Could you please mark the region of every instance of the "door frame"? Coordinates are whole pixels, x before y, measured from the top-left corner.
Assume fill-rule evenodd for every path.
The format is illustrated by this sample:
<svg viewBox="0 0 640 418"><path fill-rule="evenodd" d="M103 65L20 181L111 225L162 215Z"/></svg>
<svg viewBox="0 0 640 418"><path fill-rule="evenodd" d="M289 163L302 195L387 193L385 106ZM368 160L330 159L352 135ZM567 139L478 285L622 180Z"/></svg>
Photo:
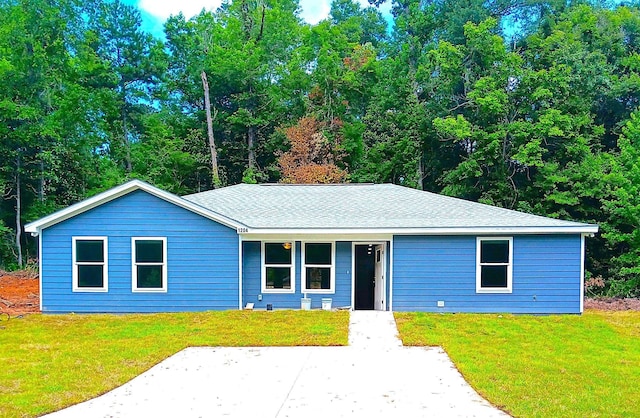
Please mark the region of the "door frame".
<svg viewBox="0 0 640 418"><path fill-rule="evenodd" d="M375 246L379 245L382 246L383 254L382 270L383 280L382 279L383 287L383 298L387 299L387 254L388 248L387 241L377 241L352 241L351 262L352 260L351 267L351 310L355 311L355 294L356 282L355 284L356 276L355 271L356 245L370 245ZM389 304L387 300L384 305L386 310L389 310ZM375 289L374 291L374 311L375 309Z"/></svg>

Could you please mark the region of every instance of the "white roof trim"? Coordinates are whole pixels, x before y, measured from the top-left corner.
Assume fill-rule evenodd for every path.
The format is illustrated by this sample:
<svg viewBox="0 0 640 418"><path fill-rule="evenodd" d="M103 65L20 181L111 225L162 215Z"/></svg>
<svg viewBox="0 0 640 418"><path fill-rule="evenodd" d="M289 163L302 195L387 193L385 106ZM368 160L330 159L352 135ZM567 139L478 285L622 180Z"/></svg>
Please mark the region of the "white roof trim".
<svg viewBox="0 0 640 418"><path fill-rule="evenodd" d="M388 234L381 234L374 231L363 230L356 234L350 233L351 234L341 232L328 234L312 232L306 232L294 234L286 232L278 234L246 233L240 233L242 241L257 241L266 240L275 241L284 239L292 241L302 241L311 242L310 240L317 241L333 241L374 242L372 241L381 242L390 241L394 235Z"/></svg>
<svg viewBox="0 0 640 418"><path fill-rule="evenodd" d="M232 228L239 228L244 227L244 225L223 215L214 212L171 193L162 190L140 180L133 180L113 188L35 221L25 225L25 231L37 236L41 230L73 217L84 212L137 190L142 190L157 197L202 216Z"/></svg>
<svg viewBox="0 0 640 418"><path fill-rule="evenodd" d="M597 233L599 228L597 225L586 225L542 227L543 226L527 227L456 227L444 228L440 227L436 228L368 228L336 229L324 229L316 228L300 229L294 228L288 229L284 228L280 229L239 228L237 232L246 237L264 235L279 235L283 236L302 235L355 235L359 236L372 235L474 235L519 234L570 234Z"/></svg>

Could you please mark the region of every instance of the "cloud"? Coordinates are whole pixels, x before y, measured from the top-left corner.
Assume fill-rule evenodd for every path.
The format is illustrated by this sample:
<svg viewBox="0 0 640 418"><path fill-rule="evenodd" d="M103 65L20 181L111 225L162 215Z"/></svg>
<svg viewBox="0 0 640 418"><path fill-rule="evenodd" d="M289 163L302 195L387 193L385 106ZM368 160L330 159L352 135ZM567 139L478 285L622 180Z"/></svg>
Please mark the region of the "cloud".
<svg viewBox="0 0 640 418"><path fill-rule="evenodd" d="M301 11L300 15L307 23L315 24L329 16L330 8L330 0L301 0L300 3Z"/></svg>
<svg viewBox="0 0 640 418"><path fill-rule="evenodd" d="M163 21L167 19L170 15L176 15L181 11L187 19L199 13L203 8L207 10L216 10L220 5L223 0L138 0L138 7L145 12ZM329 16L331 0L300 0L301 11L300 16L308 23L315 24ZM379 9L384 13L389 13L390 7L390 2L389 0ZM356 0L364 7L369 6L368 0Z"/></svg>
<svg viewBox="0 0 640 418"><path fill-rule="evenodd" d="M329 16L331 5L331 0L300 0L301 11L300 16L307 22L311 24L315 24ZM379 10L386 15L390 15L391 11L391 0L388 0L380 6ZM363 8L370 6L368 0L356 0Z"/></svg>
<svg viewBox="0 0 640 418"><path fill-rule="evenodd" d="M139 0L138 7L151 15L164 21L170 16L178 14L180 11L188 19L193 16L198 14L203 8L207 10L216 10L220 5L222 0L210 0L206 1L202 0L182 0L178 1L172 0Z"/></svg>

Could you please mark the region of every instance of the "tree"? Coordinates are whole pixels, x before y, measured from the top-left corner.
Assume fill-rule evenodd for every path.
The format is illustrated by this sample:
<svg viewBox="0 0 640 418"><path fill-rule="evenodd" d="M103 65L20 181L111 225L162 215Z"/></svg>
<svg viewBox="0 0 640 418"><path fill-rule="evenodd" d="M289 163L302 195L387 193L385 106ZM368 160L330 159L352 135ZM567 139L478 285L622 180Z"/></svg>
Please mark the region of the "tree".
<svg viewBox="0 0 640 418"><path fill-rule="evenodd" d="M192 191L192 175L198 168L198 159L188 151L187 139L175 134L180 129L175 129L172 115L165 111L145 115L142 120L143 132L141 140L133 144L131 149L132 161L132 176L149 182L165 190L178 194L185 194Z"/></svg>
<svg viewBox="0 0 640 418"><path fill-rule="evenodd" d="M247 172L252 179L266 179L265 168L275 161L267 142L278 124L293 120L303 113L300 82L305 77L302 62L295 57L302 27L297 15L298 1L244 1L225 2L215 13L203 12L187 23L180 16L169 19L166 26L169 48L174 59L171 65L171 86L181 109L185 109L195 129L199 124L206 130L206 112L201 93L196 93L194 86L202 86L202 70L206 75L211 106L216 117L212 124L222 175L226 183L239 182Z"/></svg>
<svg viewBox="0 0 640 418"><path fill-rule="evenodd" d="M429 168L425 163L428 148L433 136L429 126L432 116L425 96L417 79L419 65L424 53L433 39L436 22L433 13L434 7L425 1L393 1L394 29L391 42L382 49L382 55L386 57L381 64L380 83L371 90L371 97L365 118L363 163L354 171L354 179L370 181L393 182L423 189Z"/></svg>
<svg viewBox="0 0 640 418"><path fill-rule="evenodd" d="M323 132L327 125L311 117L306 117L299 120L297 124L284 130L286 137L291 147L289 151L283 153L278 159L282 175L282 182L287 183L340 183L345 181L347 177L346 171L340 168L336 164L340 159L339 144L331 142Z"/></svg>
<svg viewBox="0 0 640 418"><path fill-rule="evenodd" d="M332 26L340 27L341 31L345 33L350 42L356 42L362 45L369 43L376 48L382 45L387 39L387 23L382 15L376 8L372 7L361 8L361 5L353 0L334 0L331 2L330 17L330 22Z"/></svg>
<svg viewBox="0 0 640 418"><path fill-rule="evenodd" d="M168 93L167 99L163 101L163 108L173 116L172 129L178 137L185 138L189 144L188 151L195 160L204 163L208 157L208 173L204 172L203 165L197 165L192 173L190 182L196 190L224 185L224 177L219 163L218 153L219 145L214 138L220 134L218 119L220 103L211 102L210 95L218 86L211 87L207 76L210 48L213 37L219 36L218 31L222 30L211 14L204 13L189 21L185 20L183 15L171 16L165 24L166 44L170 57L165 87ZM208 147L203 147L203 141Z"/></svg>
<svg viewBox="0 0 640 418"><path fill-rule="evenodd" d="M377 47L387 39L386 30L386 23L380 13L372 7L362 9L359 4L349 0L337 0L332 2L331 17L311 28L303 39L303 55L307 68L311 69L309 76L309 89L307 95L307 115L312 115L326 126L325 134L337 141L344 152L339 166L351 173L356 173L363 163L364 149L363 136L365 124L363 123L369 104L374 98L372 93L378 84L380 73L380 56Z"/></svg>
<svg viewBox="0 0 640 418"><path fill-rule="evenodd" d="M225 30L220 40L216 42L213 66L216 67L215 63L224 60L223 68L231 71L238 88L231 94L234 109L227 119L235 131L238 127L245 138L247 156L246 171L254 173L260 173L258 152L261 145L272 131L274 117L286 114L282 94L287 92L279 91L277 81L286 76L285 72L292 53L292 46L298 43L300 22L297 15L298 5L297 1L242 0L223 4L220 13L220 20ZM225 73L218 72L212 73L213 77L224 77Z"/></svg>
<svg viewBox="0 0 640 418"><path fill-rule="evenodd" d="M138 10L117 0L107 2L99 2L94 9L90 11L90 28L95 36L95 49L97 54L109 67L111 78L106 80L109 84L111 94L103 99L108 100L104 108L108 125L107 140L110 156L122 164L127 174L132 172L131 144L139 140L141 129L141 116L150 111L155 99L154 91L166 68L166 59L161 42L141 30L141 17Z"/></svg>
<svg viewBox="0 0 640 418"><path fill-rule="evenodd" d="M212 180L214 187L221 187L221 183L218 166L218 160L213 129L213 121L217 114L217 110L215 109L212 117L210 97L209 96L209 86L207 76L204 68L201 73L205 102L205 107L207 126L207 133L209 146L211 157L211 164Z"/></svg>
<svg viewBox="0 0 640 418"><path fill-rule="evenodd" d="M618 140L619 154L610 161L611 166L610 171L606 176L607 189L604 189L603 206L608 216L607 221L603 226L603 237L607 240L607 244L614 252L615 256L611 259L612 275L614 279L609 282L609 286L612 290L611 294L632 297L640 297L640 266L638 262L640 258L640 114L634 111L623 129L623 133Z"/></svg>

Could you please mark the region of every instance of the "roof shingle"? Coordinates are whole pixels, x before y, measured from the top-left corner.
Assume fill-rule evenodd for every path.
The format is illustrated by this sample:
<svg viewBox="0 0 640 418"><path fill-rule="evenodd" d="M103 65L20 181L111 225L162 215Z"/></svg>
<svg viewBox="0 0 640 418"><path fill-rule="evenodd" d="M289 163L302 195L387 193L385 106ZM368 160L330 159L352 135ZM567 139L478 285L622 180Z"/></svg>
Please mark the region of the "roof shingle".
<svg viewBox="0 0 640 418"><path fill-rule="evenodd" d="M422 191L391 184L292 185L276 184L248 185L241 184L186 196L182 198L255 229L406 229L455 228L518 228L527 227L590 230L598 226L543 217Z"/></svg>

